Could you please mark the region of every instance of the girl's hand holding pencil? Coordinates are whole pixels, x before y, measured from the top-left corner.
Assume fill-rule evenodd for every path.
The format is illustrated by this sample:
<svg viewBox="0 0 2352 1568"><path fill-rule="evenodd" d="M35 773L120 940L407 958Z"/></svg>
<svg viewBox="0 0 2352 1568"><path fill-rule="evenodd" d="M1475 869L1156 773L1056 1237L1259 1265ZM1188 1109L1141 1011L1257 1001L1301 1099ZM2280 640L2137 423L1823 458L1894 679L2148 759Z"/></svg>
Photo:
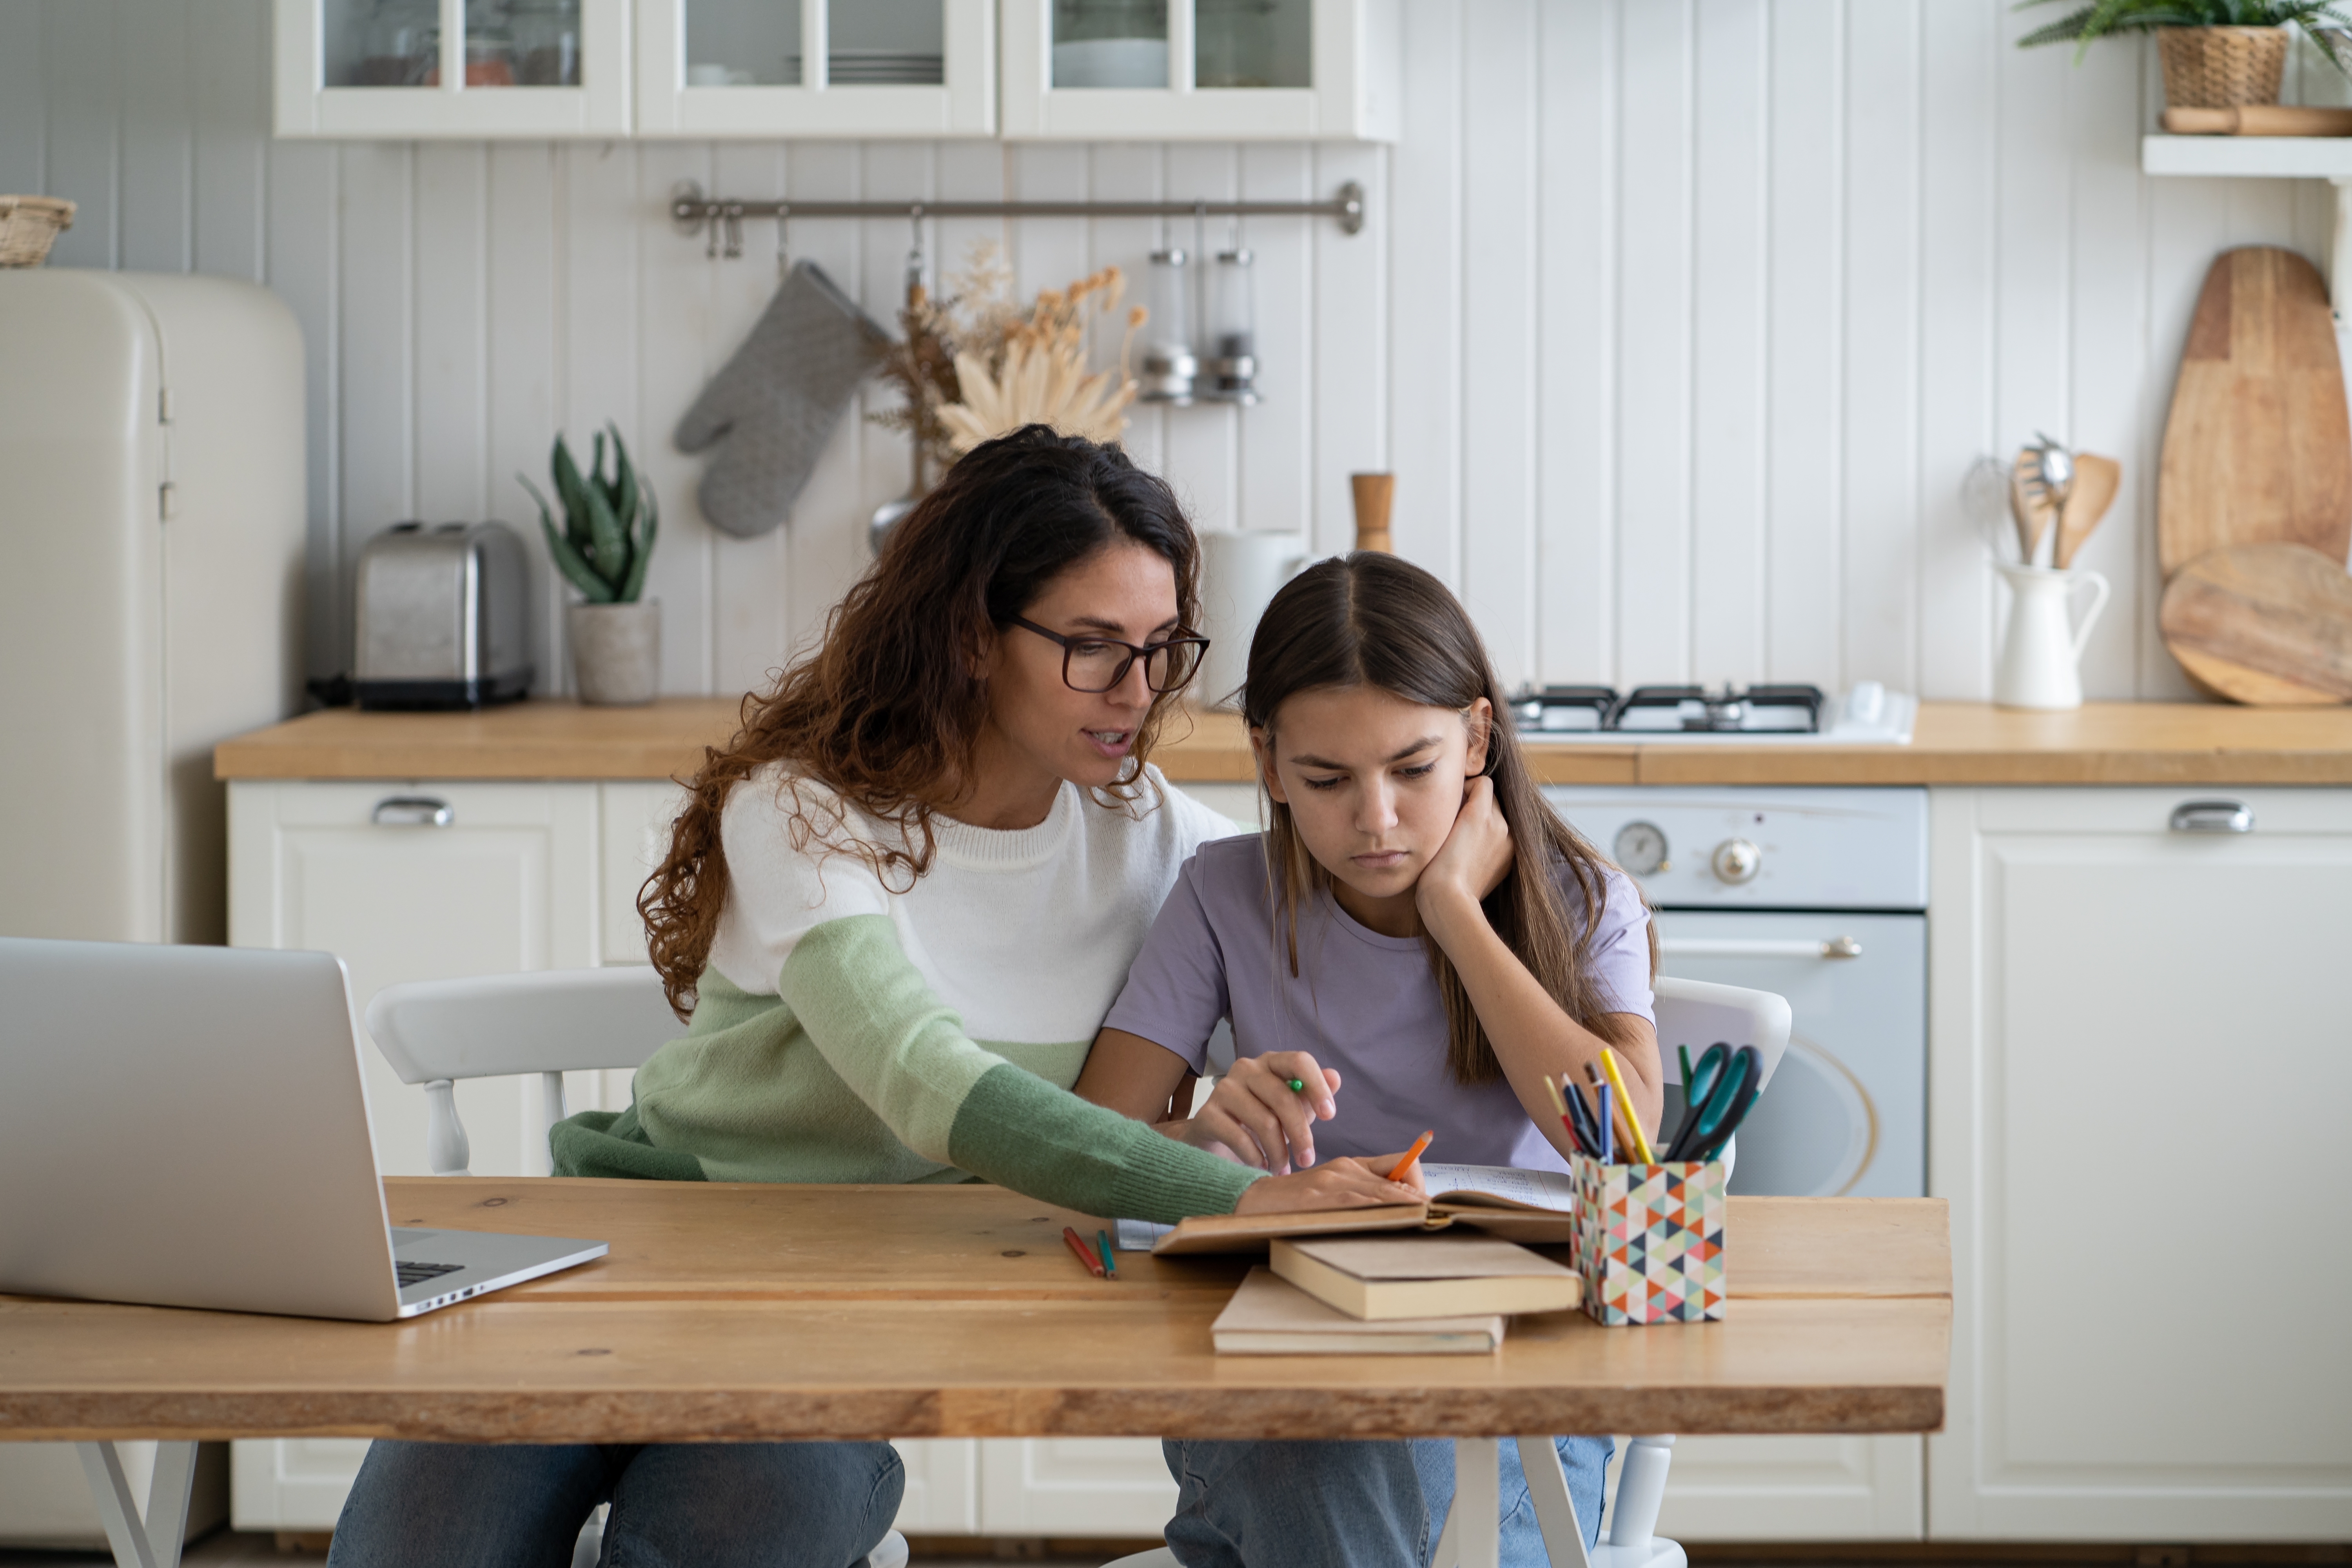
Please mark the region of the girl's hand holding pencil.
<svg viewBox="0 0 2352 1568"><path fill-rule="evenodd" d="M1294 1051L1240 1058L1216 1084L1209 1100L1193 1117L1185 1140L1199 1145L1215 1144L1243 1163L1280 1175L1312 1167L1317 1163L1312 1132L1314 1121L1331 1120L1336 1114L1335 1098L1342 1081L1339 1071L1321 1068L1310 1054Z"/></svg>

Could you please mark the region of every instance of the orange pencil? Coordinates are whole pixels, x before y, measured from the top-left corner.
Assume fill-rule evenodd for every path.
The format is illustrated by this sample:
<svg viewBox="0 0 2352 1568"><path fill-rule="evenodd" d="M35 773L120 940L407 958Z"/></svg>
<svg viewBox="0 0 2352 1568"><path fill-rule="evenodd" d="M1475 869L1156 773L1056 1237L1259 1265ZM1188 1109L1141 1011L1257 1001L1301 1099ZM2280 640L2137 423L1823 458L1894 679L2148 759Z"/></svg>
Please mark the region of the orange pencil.
<svg viewBox="0 0 2352 1568"><path fill-rule="evenodd" d="M1390 1181L1401 1181L1403 1175L1409 1172L1433 1140L1433 1129L1424 1131L1386 1174Z"/></svg>
<svg viewBox="0 0 2352 1568"><path fill-rule="evenodd" d="M1064 1239L1071 1250L1091 1275L1097 1278L1107 1278L1103 1264L1072 1228L1066 1226L1063 1231Z"/></svg>

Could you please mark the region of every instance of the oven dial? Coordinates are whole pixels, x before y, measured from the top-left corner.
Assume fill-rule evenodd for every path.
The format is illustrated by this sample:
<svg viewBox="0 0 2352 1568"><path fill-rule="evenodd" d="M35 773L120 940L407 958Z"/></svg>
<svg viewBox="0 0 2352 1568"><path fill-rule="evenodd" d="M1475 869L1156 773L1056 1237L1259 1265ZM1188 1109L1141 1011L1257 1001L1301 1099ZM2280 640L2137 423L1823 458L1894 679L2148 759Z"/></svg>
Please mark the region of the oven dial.
<svg viewBox="0 0 2352 1568"><path fill-rule="evenodd" d="M1761 852L1754 844L1742 838L1731 838L1717 846L1711 858L1711 868L1719 879L1729 884L1743 884L1753 879L1760 869Z"/></svg>
<svg viewBox="0 0 2352 1568"><path fill-rule="evenodd" d="M1625 825L1614 837L1613 856L1620 868L1634 877L1647 877L1667 869L1668 843L1664 833L1654 825L1644 821L1634 821Z"/></svg>

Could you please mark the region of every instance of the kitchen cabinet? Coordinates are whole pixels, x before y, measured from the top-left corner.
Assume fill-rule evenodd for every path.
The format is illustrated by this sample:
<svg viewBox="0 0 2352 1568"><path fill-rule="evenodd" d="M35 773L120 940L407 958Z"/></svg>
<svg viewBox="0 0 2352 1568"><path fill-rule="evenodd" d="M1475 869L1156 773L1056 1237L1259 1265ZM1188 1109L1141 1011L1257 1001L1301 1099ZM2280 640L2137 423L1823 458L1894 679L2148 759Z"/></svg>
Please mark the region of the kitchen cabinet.
<svg viewBox="0 0 2352 1568"><path fill-rule="evenodd" d="M621 137L631 132L631 0L276 0L274 28L275 133L280 137L418 139Z"/></svg>
<svg viewBox="0 0 2352 1568"><path fill-rule="evenodd" d="M1657 1526L1658 1534L1681 1542L1844 1541L1919 1540L1925 1533L1923 1439L1916 1435L1885 1436L1678 1436ZM1625 1450L1622 1437L1610 1477L1611 1497Z"/></svg>
<svg viewBox="0 0 2352 1568"><path fill-rule="evenodd" d="M1178 1490L1166 1467L1159 1440L1151 1438L1035 1438L980 1441L979 1515L982 1534L1018 1536L1157 1536L1173 1512Z"/></svg>
<svg viewBox="0 0 2352 1568"><path fill-rule="evenodd" d="M996 129L995 15L992 0L636 0L636 131L641 136L711 138L811 136L947 138L992 135Z"/></svg>
<svg viewBox="0 0 2352 1568"><path fill-rule="evenodd" d="M648 962L644 926L635 903L644 884L667 856L671 826L687 799L684 790L672 783L608 782L601 785L601 852L599 857L601 962L606 963L641 963Z"/></svg>
<svg viewBox="0 0 2352 1568"><path fill-rule="evenodd" d="M2341 1540L2352 1534L2352 1409L2343 1398L2340 1305L2352 1291L2352 1265L2332 1223L2352 1078L2343 973L2352 919L2352 790L2206 787L2171 789L1939 789L1933 794L1930 1190L1950 1200L1956 1291L1948 1424L1927 1440L1929 1529L1935 1538L2138 1541ZM2227 808L2182 813L2200 799L2242 805L2245 831L2183 831L2231 825Z"/></svg>
<svg viewBox="0 0 2352 1568"><path fill-rule="evenodd" d="M1013 140L1396 140L1400 125L1401 0L1003 0L1003 134Z"/></svg>

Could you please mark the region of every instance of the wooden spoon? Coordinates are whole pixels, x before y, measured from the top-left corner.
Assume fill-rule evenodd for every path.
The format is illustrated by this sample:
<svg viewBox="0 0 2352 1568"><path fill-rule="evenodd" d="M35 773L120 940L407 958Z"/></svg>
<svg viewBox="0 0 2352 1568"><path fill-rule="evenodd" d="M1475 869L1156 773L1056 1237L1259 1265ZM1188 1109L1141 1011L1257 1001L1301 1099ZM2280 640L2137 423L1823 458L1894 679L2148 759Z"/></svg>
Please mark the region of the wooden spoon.
<svg viewBox="0 0 2352 1568"><path fill-rule="evenodd" d="M2076 455L2074 478L2058 518L2053 561L2057 569L2065 570L2109 508L2119 488L2120 466L2116 460L2093 454Z"/></svg>
<svg viewBox="0 0 2352 1568"><path fill-rule="evenodd" d="M2336 704L2352 700L2352 577L2343 563L2305 545L2282 541L2219 548L2197 558L2174 574L2160 602L2159 624L2167 647L2199 684L2235 701L2254 705Z"/></svg>

